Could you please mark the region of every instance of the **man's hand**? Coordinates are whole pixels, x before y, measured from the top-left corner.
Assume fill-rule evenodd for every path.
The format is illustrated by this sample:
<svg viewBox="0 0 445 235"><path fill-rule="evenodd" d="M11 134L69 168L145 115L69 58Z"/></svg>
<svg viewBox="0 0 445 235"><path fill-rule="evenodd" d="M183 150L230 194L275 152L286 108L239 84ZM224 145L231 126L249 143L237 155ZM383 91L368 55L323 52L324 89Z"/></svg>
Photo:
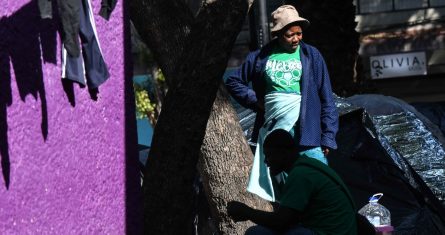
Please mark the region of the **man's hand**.
<svg viewBox="0 0 445 235"><path fill-rule="evenodd" d="M246 205L243 203L236 201L229 201L227 205L227 214L236 222L249 220L249 212L251 208Z"/></svg>

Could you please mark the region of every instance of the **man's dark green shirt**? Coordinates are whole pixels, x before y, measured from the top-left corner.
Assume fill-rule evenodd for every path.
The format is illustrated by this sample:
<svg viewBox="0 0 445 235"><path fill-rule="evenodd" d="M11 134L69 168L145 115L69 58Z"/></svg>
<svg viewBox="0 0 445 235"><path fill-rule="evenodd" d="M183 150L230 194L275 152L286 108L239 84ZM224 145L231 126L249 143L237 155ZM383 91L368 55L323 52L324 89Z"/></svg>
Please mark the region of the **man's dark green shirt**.
<svg viewBox="0 0 445 235"><path fill-rule="evenodd" d="M321 235L329 234L334 235L357 235L356 214L355 209L347 193L343 187L344 183L339 184L335 181L341 181L340 177L330 168L324 164L316 160L306 157L299 157L294 164L292 169L289 174L283 189L283 193L280 201L280 205L298 211L302 216L301 222L302 226L308 228ZM330 176L326 175L327 171Z"/></svg>

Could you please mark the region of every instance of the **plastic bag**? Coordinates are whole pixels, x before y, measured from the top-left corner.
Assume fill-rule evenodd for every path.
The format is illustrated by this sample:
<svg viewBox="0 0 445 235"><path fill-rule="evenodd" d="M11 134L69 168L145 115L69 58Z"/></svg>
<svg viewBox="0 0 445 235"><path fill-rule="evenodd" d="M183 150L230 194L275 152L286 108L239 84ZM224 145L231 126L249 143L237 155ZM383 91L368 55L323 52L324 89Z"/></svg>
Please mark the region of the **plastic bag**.
<svg viewBox="0 0 445 235"><path fill-rule="evenodd" d="M369 203L367 204L358 211L358 213L366 217L369 221L372 224L376 227L385 226L389 226L391 225L391 221L390 214L389 210L382 205L378 203L378 201L383 195L383 193L378 193L374 195L369 199Z"/></svg>

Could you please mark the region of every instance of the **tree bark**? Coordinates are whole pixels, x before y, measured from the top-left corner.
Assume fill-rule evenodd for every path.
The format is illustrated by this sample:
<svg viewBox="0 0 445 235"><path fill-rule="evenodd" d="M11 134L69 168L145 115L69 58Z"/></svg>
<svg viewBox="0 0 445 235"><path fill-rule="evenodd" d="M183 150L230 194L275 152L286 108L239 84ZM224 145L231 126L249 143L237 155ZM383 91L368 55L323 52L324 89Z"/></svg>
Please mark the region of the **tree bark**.
<svg viewBox="0 0 445 235"><path fill-rule="evenodd" d="M248 227L254 225L249 222L239 223L235 225L231 219L226 214L226 205L229 200L241 200L252 207L272 211L271 205L267 202L246 191L246 188L250 170L252 165L253 155L241 128L238 117L229 100L224 86L221 86L217 94L207 126L207 130L201 150L201 157L199 160L198 166L202 177L204 189L209 200L210 208L220 234L243 234Z"/></svg>
<svg viewBox="0 0 445 235"><path fill-rule="evenodd" d="M196 19L191 22L189 13L175 14L179 11L187 11L183 6L183 1L163 0L132 0L131 5L132 19L142 38L153 51L171 86L163 104L163 108L155 129L149 158L145 169L144 190L144 200L145 228L147 234L189 234L192 230L191 216L193 208L193 197L192 184L201 147L203 148L201 156L202 162L200 169L203 175L205 189L208 194L211 208L221 234L242 234L247 223L241 226L235 226L225 215L226 201L234 199L241 200L258 208L267 204L245 193L246 180L252 159L250 150L245 140L237 118L226 96L219 94L213 110L212 119L208 121L217 90L224 72L231 49L250 5L250 1L236 0L227 1L217 0L205 2ZM172 17L176 25L165 26L163 22L168 21ZM169 37L170 32L176 33L173 38ZM150 39L157 36L162 39ZM146 26L149 21L155 22ZM159 13L157 8L164 13ZM179 38L183 39L178 43Z"/></svg>
<svg viewBox="0 0 445 235"><path fill-rule="evenodd" d="M161 68L169 86L175 84L178 77L174 74L178 67L184 50L187 49L189 37L194 17L187 5L183 0L131 0L130 5L131 19L142 39L147 45L153 53L156 60Z"/></svg>

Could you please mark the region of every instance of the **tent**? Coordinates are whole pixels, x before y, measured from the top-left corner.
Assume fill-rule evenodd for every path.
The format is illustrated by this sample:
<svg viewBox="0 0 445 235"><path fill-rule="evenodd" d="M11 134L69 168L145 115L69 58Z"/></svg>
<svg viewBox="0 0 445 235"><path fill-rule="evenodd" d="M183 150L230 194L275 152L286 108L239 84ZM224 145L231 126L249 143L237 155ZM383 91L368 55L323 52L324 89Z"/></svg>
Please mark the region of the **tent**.
<svg viewBox="0 0 445 235"><path fill-rule="evenodd" d="M358 95L344 99L337 97L336 102L340 117L340 127L336 139L339 147L328 156L329 164L343 179L348 186L354 198L358 210L368 203L369 197L376 193L385 194L379 202L391 211L391 222L395 229L394 234L445 234L445 152L444 147L445 139L439 129L410 105L396 98L379 95ZM235 104L234 106L239 115L241 125L247 138L250 138L254 114Z"/></svg>

